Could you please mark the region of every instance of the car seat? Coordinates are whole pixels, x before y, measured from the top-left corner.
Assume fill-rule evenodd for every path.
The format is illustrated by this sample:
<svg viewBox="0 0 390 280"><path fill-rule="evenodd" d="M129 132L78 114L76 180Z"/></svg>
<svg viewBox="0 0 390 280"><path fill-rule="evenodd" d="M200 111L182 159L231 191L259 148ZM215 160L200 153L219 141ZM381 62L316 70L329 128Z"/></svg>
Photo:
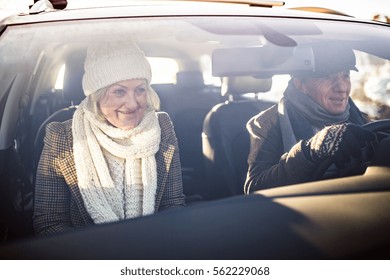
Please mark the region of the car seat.
<svg viewBox="0 0 390 280"><path fill-rule="evenodd" d="M202 139L202 147L205 164L209 193L211 199L225 197L242 194L248 166L247 161L250 143L248 131L246 129L246 124L251 117L268 108L275 104L274 102L260 100L256 97L258 93L269 91L272 85L272 79L256 79L252 77L231 77L223 79L222 95L228 95L228 101L219 104L213 107L204 120ZM246 93L255 93L255 98L246 98Z"/></svg>
<svg viewBox="0 0 390 280"><path fill-rule="evenodd" d="M202 150L202 140L201 136L202 132L203 122L206 115L212 107L220 102L220 90L216 91L208 87L204 83L203 74L199 71L183 71L177 73L176 82L174 89L169 100L165 102L166 106L165 109L169 114L173 122L179 146L181 163L182 167L184 191L187 197L194 197L194 195L200 195L199 200L203 198L202 191L202 183L204 179L204 164Z"/></svg>
<svg viewBox="0 0 390 280"><path fill-rule="evenodd" d="M43 147L46 125L51 122L62 122L71 119L78 104L85 98L82 87L82 79L84 72L84 68L85 52L75 52L68 57L65 66L63 86L62 94L64 101L68 101L68 106L60 109L52 114L47 118L43 122L39 127L36 134L34 142L34 184L35 182L35 176L36 170Z"/></svg>

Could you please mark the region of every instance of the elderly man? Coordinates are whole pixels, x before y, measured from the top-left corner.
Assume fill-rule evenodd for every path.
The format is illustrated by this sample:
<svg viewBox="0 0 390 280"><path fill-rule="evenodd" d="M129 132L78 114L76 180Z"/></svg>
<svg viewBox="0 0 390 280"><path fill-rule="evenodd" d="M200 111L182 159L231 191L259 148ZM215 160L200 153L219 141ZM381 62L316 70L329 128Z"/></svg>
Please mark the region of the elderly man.
<svg viewBox="0 0 390 280"><path fill-rule="evenodd" d="M361 127L370 120L359 110L349 96L351 88L350 70L358 71L355 65L356 59L353 50L338 46L320 45L322 46L313 46L315 72L294 74L289 83L279 104L251 118L247 125L251 140L251 146L248 160L249 166L244 191L248 194L254 191L290 184L307 182L314 179L312 175L324 160L331 158L338 168L357 159L362 160L362 148L376 139L375 134Z"/></svg>

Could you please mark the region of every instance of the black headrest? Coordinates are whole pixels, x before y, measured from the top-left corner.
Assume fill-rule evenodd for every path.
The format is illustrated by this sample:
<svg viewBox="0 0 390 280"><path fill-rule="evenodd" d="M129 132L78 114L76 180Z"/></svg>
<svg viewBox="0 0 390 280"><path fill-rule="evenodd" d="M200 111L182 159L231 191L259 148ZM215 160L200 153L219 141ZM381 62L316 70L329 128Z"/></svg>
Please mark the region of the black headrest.
<svg viewBox="0 0 390 280"><path fill-rule="evenodd" d="M75 104L79 104L85 97L82 87L82 79L84 72L84 62L86 53L83 49L83 51L78 51L73 53L69 55L66 61L65 67L63 89L63 96L66 101L71 101Z"/></svg>
<svg viewBox="0 0 390 280"><path fill-rule="evenodd" d="M176 84L181 87L192 88L203 88L204 86L204 81L202 72L198 71L181 71L183 72L178 72L176 76Z"/></svg>

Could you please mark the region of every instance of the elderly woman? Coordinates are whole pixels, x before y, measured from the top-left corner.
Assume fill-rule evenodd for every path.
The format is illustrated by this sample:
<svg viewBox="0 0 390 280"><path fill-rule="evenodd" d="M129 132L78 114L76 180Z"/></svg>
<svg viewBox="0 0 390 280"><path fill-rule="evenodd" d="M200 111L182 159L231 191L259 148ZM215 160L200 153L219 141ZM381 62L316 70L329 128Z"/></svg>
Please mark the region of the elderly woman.
<svg viewBox="0 0 390 280"><path fill-rule="evenodd" d="M184 206L184 201L178 145L175 133L169 117L166 113L156 111L159 106L159 98L150 86L151 76L151 68L142 51L132 42L114 42L91 47L88 51L84 67L83 88L86 97L74 113L73 119L62 123L50 123L46 129L45 142L37 172L33 223L36 234L52 234L92 224L99 224L123 220L152 214L160 211Z"/></svg>

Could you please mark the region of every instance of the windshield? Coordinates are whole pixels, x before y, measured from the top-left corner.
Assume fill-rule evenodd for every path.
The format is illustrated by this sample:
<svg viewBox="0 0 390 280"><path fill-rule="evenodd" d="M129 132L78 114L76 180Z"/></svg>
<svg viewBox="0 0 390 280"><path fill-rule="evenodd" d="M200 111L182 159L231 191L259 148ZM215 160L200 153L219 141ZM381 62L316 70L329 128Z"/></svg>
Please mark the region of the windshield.
<svg viewBox="0 0 390 280"><path fill-rule="evenodd" d="M272 203L280 204L277 188L303 183L318 184L317 194L364 191L373 187L356 177L363 174L373 158L378 162L373 167L388 165L387 146L380 146L373 157L374 143L387 137L381 124L388 129L388 121L372 122L376 120L390 119L390 25L374 22L361 22L347 17L311 18L283 16L265 9L251 10L249 17L244 9L236 16L222 15L225 11L218 11L219 16L182 16L174 16L161 12L164 16L142 16L142 8L128 15L129 10L120 11L120 16L107 18L115 9L100 18L87 9L76 12L85 14L86 18L62 20L76 11L68 10L26 16L3 28L0 38L0 186L5 186L9 196L2 196L0 205L17 212L20 222L7 213L7 219L18 226L27 219L31 223L33 209L42 189L52 192L51 181L58 181L64 193L81 182L96 182L112 171L116 177L105 181L109 186L126 185L123 189L118 188L117 196L126 198L127 185L135 184L137 201L143 200L142 191L149 181L163 190L155 194L157 204L149 204L151 214L154 207L165 207L165 199L174 194L180 196L180 206L187 205L229 197L271 191ZM150 124L152 139L145 139L145 153L138 162L138 153L133 153L133 139L119 136ZM84 209L82 197L78 196L63 208ZM110 142L99 130L102 126L119 137ZM98 164L98 169L82 170L83 162ZM314 194L299 187L297 196L308 197ZM353 188L343 181L347 177L360 181ZM368 132L360 127L372 123L380 125ZM222 211L230 222L230 214L237 211L232 207ZM333 214L333 196L325 203ZM88 156L75 152L81 143ZM40 205L54 205L55 199L49 198ZM60 17L50 22L32 22L36 20L55 19L57 12ZM175 193L166 188L164 183L175 185ZM150 135L144 134L137 139L142 150L141 142ZM378 169L373 177L389 175ZM358 170L343 165L348 159L351 166L359 166ZM111 73L107 65L114 62L116 68ZM343 158L343 152L350 148L355 150ZM121 50L114 60L110 56L117 49ZM72 214L66 220L76 218L75 226L80 219ZM249 209L241 203L246 217ZM98 136L89 142L86 135ZM89 124L78 131L84 120ZM133 56L142 60L124 60ZM99 74L87 74L96 68ZM106 78L110 83L97 83ZM100 141L105 143L101 147L95 144ZM77 180L80 171L84 178ZM308 217L303 211L298 216ZM336 162L337 151L341 160ZM366 146L362 152L360 142ZM258 213L268 214L259 208ZM127 103L134 100L132 108ZM93 110L97 117L89 115ZM359 151L362 159L358 163Z"/></svg>
<svg viewBox="0 0 390 280"><path fill-rule="evenodd" d="M351 47L356 54L358 72L351 71L352 88L351 95L360 108L372 118L377 119L389 117L389 74L390 42L389 27L372 24L361 24L336 21L246 17L166 17L162 18L150 18L91 20L64 22L56 22L9 26L1 36L0 45L1 58L0 63L1 69L8 69L0 73L2 84L0 95L2 102L12 102L16 114L21 99L28 98L31 102L28 109L33 116L40 95L58 91L58 81L62 79L60 70L68 61L70 56L78 56L75 61L84 59L86 47L105 41L113 41L126 39L135 41L145 53L152 65L153 77L152 83L164 84L175 83L176 73L185 70L195 70L201 72L206 83L218 88L224 76L247 76L272 77L274 82L270 90L258 96L258 98L277 101L281 96L292 72L302 70L298 64L311 54L304 48L313 44L339 44ZM236 58L229 63L221 65L220 60L227 60L223 57L213 62L213 57L218 57L218 51L237 49ZM1 148L5 148L12 144L12 131L3 131L11 125L2 122L2 133L8 135L0 142ZM11 96L16 100L5 100L11 85L16 79L24 81L22 88ZM312 66L304 65L305 69L309 71ZM3 121L14 122L14 117Z"/></svg>

